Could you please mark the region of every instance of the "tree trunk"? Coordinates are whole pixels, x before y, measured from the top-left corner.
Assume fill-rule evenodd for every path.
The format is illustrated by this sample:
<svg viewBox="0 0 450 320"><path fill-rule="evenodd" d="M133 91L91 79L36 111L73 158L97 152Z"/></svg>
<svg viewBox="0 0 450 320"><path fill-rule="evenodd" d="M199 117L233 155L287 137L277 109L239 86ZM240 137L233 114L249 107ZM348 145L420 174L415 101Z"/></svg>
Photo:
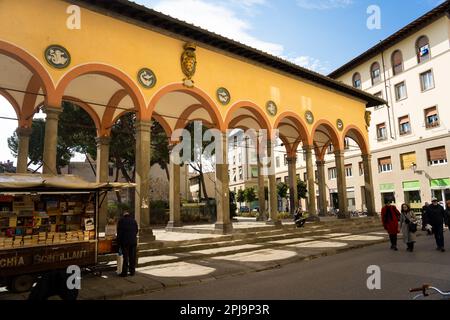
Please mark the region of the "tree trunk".
<svg viewBox="0 0 450 320"><path fill-rule="evenodd" d="M92 172L93 170L94 176L95 177L97 176L96 171L92 163L89 158L88 154L85 152L86 159L87 159L90 165Z"/></svg>
<svg viewBox="0 0 450 320"><path fill-rule="evenodd" d="M122 202L122 198L120 192L121 191L117 191L115 192L116 194L117 202L121 204ZM119 178L119 171L116 165L116 169L115 182L118 182Z"/></svg>

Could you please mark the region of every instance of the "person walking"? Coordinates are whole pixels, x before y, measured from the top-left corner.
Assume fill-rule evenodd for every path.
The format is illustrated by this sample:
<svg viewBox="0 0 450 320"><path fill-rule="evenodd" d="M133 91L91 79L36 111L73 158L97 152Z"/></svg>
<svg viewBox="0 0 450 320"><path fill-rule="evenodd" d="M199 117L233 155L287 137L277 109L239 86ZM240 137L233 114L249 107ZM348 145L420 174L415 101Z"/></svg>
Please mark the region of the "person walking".
<svg viewBox="0 0 450 320"><path fill-rule="evenodd" d="M435 237L437 248L438 251L445 252L444 245L443 224L444 226L445 216L446 214L444 208L439 204L437 199L433 197L431 205L427 208L427 216L428 222L432 227L433 232Z"/></svg>
<svg viewBox="0 0 450 320"><path fill-rule="evenodd" d="M382 217L382 221L384 229L388 232L391 244L391 249L398 252L397 243L397 235L399 232L399 224L400 214L398 210L395 206L391 205L391 201L385 200L385 205L382 209L381 215Z"/></svg>
<svg viewBox="0 0 450 320"><path fill-rule="evenodd" d="M416 241L416 237L415 233L417 230L417 228L414 232L411 225L416 224L417 220L415 215L408 204L403 204L401 208L400 225L400 229L402 232L404 241L407 246L407 251L412 252L414 249L414 245Z"/></svg>
<svg viewBox="0 0 450 320"><path fill-rule="evenodd" d="M422 223L422 231L425 231L426 229L426 225L428 224L427 217L427 210L429 206L429 203L427 202L425 202L425 204L422 208L421 213L422 213L421 217ZM430 232L429 233L430 235Z"/></svg>
<svg viewBox="0 0 450 320"><path fill-rule="evenodd" d="M122 251L123 257L123 263L122 272L119 276L124 277L128 276L128 271L131 276L134 276L135 272L136 262L137 238L138 230L138 226L136 220L132 217L128 211L125 211L122 218L119 220L117 228L117 240L119 247Z"/></svg>

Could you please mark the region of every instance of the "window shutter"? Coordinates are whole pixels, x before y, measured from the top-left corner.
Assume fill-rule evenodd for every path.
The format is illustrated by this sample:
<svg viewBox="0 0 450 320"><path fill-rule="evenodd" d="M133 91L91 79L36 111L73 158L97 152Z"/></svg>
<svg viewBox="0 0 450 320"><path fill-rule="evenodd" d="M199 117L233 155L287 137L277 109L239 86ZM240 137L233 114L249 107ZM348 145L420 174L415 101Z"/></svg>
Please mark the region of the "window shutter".
<svg viewBox="0 0 450 320"><path fill-rule="evenodd" d="M437 111L435 107L425 110L425 116L428 117L433 116L437 114Z"/></svg>
<svg viewBox="0 0 450 320"><path fill-rule="evenodd" d="M401 118L400 119L399 121L400 125L405 124L410 122L409 117L410 116L406 116Z"/></svg>
<svg viewBox="0 0 450 320"><path fill-rule="evenodd" d="M379 159L379 165L387 165L391 164L391 157L385 157L387 158L383 158Z"/></svg>
<svg viewBox="0 0 450 320"><path fill-rule="evenodd" d="M415 163L416 163L416 153L414 152L410 153L404 154L401 155L401 160L402 168L403 170L411 168L412 164Z"/></svg>
<svg viewBox="0 0 450 320"><path fill-rule="evenodd" d="M444 146L441 147L430 149L427 150L428 156L428 160L431 161L436 161L443 160L447 159L446 150Z"/></svg>

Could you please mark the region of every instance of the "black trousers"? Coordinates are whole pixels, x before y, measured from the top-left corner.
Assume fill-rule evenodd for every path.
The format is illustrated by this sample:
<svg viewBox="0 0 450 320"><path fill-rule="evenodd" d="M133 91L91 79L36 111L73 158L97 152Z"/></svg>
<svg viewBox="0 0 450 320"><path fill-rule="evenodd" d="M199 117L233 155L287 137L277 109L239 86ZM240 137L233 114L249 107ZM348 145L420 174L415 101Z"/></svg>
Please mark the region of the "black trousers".
<svg viewBox="0 0 450 320"><path fill-rule="evenodd" d="M397 234L389 234L390 241L391 243L391 247L397 247Z"/></svg>
<svg viewBox="0 0 450 320"><path fill-rule="evenodd" d="M127 275L129 271L129 273L133 274L135 273L136 265L136 253L137 245L121 245L121 249L123 254L123 261L122 274Z"/></svg>
<svg viewBox="0 0 450 320"><path fill-rule="evenodd" d="M432 228L435 238L437 247L439 248L443 248L444 246L444 241L443 228L443 224L436 224L438 225L433 225Z"/></svg>

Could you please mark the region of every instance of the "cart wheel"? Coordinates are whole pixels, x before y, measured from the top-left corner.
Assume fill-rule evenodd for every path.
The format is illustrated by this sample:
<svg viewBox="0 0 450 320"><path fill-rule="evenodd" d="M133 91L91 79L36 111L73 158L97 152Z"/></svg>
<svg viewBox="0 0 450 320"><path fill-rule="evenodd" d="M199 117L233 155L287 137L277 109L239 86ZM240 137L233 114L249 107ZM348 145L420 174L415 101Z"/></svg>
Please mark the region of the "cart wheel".
<svg viewBox="0 0 450 320"><path fill-rule="evenodd" d="M16 293L20 293L29 291L32 287L35 280L35 277L31 275L21 275L12 279L8 287L9 290Z"/></svg>

